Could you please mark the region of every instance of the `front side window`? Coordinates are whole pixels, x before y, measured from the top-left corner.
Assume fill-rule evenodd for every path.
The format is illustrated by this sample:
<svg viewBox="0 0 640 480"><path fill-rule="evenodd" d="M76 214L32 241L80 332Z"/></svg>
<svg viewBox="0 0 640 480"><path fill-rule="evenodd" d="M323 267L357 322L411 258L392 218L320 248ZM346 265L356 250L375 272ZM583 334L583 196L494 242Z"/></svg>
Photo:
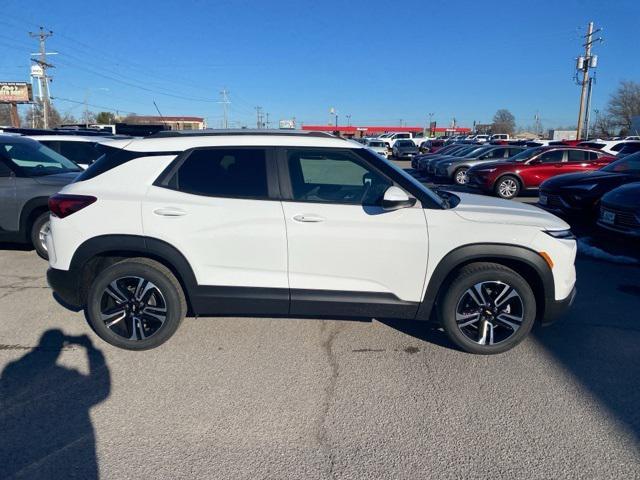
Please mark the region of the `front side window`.
<svg viewBox="0 0 640 480"><path fill-rule="evenodd" d="M560 150L553 150L544 153L538 157L538 161L542 163L558 163L563 161L564 151Z"/></svg>
<svg viewBox="0 0 640 480"><path fill-rule="evenodd" d="M23 172L29 176L42 176L60 173L75 172L80 172L81 170L76 164L49 148L35 141L29 141L20 140L16 141L3 141L0 145L0 155L14 164Z"/></svg>
<svg viewBox="0 0 640 480"><path fill-rule="evenodd" d="M181 164L168 182L169 187L185 193L208 196L256 199L269 199L266 160L266 151L262 149L199 149L192 151L189 155Z"/></svg>
<svg viewBox="0 0 640 480"><path fill-rule="evenodd" d="M288 150L288 164L291 181L293 199L297 201L362 205L379 205L386 189L392 185L391 181L370 167L361 159L347 151L328 150Z"/></svg>

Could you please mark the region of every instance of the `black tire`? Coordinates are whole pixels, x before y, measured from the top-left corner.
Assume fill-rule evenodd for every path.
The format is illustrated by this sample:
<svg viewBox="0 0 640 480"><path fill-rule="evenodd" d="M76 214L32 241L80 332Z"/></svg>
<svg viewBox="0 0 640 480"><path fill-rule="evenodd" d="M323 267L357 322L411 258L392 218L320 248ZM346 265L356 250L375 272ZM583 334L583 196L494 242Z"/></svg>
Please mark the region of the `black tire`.
<svg viewBox="0 0 640 480"><path fill-rule="evenodd" d="M43 235L46 235L45 230L48 232L49 218L49 210L40 214L34 221L31 226L30 232L30 240L37 254L43 259L48 260L48 254L46 244Z"/></svg>
<svg viewBox="0 0 640 480"><path fill-rule="evenodd" d="M477 354L497 354L509 350L521 342L530 332L536 317L536 301L532 289L526 280L513 270L500 264L490 263L475 263L463 267L448 285L444 294L438 304L438 312L441 323L450 340L467 352ZM474 296L479 300L487 300L486 307L475 308ZM474 324L475 311L480 312ZM475 288L480 285L480 296ZM511 289L503 291L508 285ZM522 320L515 320L518 316Z"/></svg>
<svg viewBox="0 0 640 480"><path fill-rule="evenodd" d="M454 171L453 178L454 182L458 185L462 186L467 184L468 182L466 175L468 168L466 167L460 167Z"/></svg>
<svg viewBox="0 0 640 480"><path fill-rule="evenodd" d="M123 260L108 267L99 273L93 281L89 289L85 311L87 319L91 327L103 340L117 347L130 350L145 350L155 348L167 341L177 330L187 311L185 295L179 282L170 270L158 262L145 258L133 258ZM127 282L134 277L142 278L154 287L149 300L152 304L143 308L133 306L135 292L127 289ZM102 311L109 299L116 304L112 308L116 309L126 304L126 316L110 329L102 318ZM114 281L118 281L119 292L130 301L118 302L115 297L106 292L107 287ZM157 327L158 322L146 312L148 308L158 310L163 307L166 313L164 321ZM146 322L154 323L153 327Z"/></svg>
<svg viewBox="0 0 640 480"><path fill-rule="evenodd" d="M494 191L495 195L501 198L506 199L512 199L518 196L522 187L519 179L512 175L506 175L499 178L496 182L494 186Z"/></svg>

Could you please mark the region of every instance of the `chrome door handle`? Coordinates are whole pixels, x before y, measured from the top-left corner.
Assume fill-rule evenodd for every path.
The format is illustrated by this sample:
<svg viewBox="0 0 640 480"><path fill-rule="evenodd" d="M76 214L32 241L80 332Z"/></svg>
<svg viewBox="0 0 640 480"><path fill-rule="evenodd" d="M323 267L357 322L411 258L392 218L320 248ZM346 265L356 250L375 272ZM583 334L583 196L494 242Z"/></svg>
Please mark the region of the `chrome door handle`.
<svg viewBox="0 0 640 480"><path fill-rule="evenodd" d="M187 215L187 212L181 209L172 207L166 207L164 208L160 208L153 211L153 213L159 216L172 217L177 217Z"/></svg>
<svg viewBox="0 0 640 480"><path fill-rule="evenodd" d="M299 222L316 223L324 221L323 217L312 215L308 215L298 214L293 217L293 220Z"/></svg>

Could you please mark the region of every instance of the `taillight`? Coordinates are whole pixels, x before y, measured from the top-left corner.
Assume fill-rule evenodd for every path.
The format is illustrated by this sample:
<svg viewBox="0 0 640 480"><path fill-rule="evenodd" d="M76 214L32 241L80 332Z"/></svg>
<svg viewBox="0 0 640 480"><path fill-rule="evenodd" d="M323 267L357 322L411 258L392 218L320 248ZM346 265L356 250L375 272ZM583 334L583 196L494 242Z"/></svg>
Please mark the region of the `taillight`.
<svg viewBox="0 0 640 480"><path fill-rule="evenodd" d="M55 194L49 198L48 205L49 205L49 209L53 215L60 218L64 218L86 207L95 202L97 198L92 196L78 195Z"/></svg>

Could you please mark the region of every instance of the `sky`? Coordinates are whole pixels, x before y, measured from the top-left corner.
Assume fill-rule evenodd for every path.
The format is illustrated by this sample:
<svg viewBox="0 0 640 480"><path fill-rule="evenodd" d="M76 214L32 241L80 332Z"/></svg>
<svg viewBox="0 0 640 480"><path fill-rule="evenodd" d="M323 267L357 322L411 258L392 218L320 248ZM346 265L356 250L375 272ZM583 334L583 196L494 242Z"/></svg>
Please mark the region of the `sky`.
<svg viewBox="0 0 640 480"><path fill-rule="evenodd" d="M278 120L296 118L298 124L327 124L330 108L336 109L340 124L367 125L425 125L431 112L439 126L449 125L454 117L460 126L471 126L473 122L489 123L497 109L508 108L522 127L533 125L537 111L545 128L576 125L580 88L574 83L575 58L581 54L588 21L594 21L605 41L593 47L599 58L592 107L601 111L621 80L640 81L640 0L479 1L353 1L127 0L94 1L82 0L2 0L0 22L0 81L28 81L30 54L37 51L37 42L27 34L42 25L55 33L46 43L53 64L51 92L59 112L82 116L85 98L92 111L106 110L156 115L155 101L162 114L204 116L211 127L221 127L222 118L221 89L229 90L229 118L233 126L255 126L257 105L267 112L274 127Z"/></svg>

